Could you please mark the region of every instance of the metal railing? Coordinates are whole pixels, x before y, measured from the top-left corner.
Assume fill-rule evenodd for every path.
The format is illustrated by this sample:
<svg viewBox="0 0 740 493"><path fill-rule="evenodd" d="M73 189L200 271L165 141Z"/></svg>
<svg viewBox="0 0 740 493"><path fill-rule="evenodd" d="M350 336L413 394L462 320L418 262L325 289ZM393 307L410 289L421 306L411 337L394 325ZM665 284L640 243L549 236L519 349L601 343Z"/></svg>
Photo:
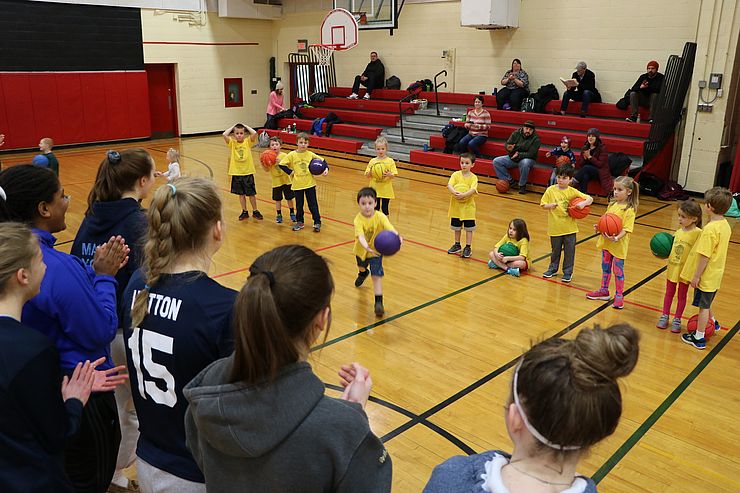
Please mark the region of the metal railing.
<svg viewBox="0 0 740 493"><path fill-rule="evenodd" d="M402 143L405 143L403 123L403 114L413 110L412 108L408 108L404 109L402 104L408 102L417 97L417 93L412 92L400 100L398 101L400 130L401 140Z"/></svg>
<svg viewBox="0 0 740 493"><path fill-rule="evenodd" d="M446 81L443 81L437 84L437 78L441 75L447 76L447 70L442 70L434 76L434 82L435 102L436 112L437 116L440 116L439 104L438 99L438 87L447 87Z"/></svg>

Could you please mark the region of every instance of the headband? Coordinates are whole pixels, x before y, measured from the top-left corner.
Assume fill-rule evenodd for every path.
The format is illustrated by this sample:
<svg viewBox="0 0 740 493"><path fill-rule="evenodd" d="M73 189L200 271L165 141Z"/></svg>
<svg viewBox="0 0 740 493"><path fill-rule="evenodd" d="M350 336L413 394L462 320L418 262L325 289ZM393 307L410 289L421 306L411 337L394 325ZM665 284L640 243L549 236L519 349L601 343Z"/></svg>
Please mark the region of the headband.
<svg viewBox="0 0 740 493"><path fill-rule="evenodd" d="M1 186L0 189L0 198L4 199L3 200L3 201L7 201L7 196L3 188Z"/></svg>

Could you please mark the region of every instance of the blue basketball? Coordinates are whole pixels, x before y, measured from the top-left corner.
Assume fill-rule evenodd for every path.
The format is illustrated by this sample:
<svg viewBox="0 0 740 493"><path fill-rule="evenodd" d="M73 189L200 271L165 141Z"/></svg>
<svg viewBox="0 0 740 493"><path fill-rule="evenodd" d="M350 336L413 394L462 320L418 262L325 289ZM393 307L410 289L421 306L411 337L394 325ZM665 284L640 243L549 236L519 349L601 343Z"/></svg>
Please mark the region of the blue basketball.
<svg viewBox="0 0 740 493"><path fill-rule="evenodd" d="M318 158L313 158L309 165L309 170L312 175L321 175L329 167L325 160Z"/></svg>
<svg viewBox="0 0 740 493"><path fill-rule="evenodd" d="M384 230L377 235L374 241L375 250L382 255L387 256L393 255L399 251L401 246L401 241L399 236L394 232L388 230Z"/></svg>
<svg viewBox="0 0 740 493"><path fill-rule="evenodd" d="M32 161L32 164L37 166L42 167L48 168L50 163L49 164L49 159L44 155L35 155Z"/></svg>

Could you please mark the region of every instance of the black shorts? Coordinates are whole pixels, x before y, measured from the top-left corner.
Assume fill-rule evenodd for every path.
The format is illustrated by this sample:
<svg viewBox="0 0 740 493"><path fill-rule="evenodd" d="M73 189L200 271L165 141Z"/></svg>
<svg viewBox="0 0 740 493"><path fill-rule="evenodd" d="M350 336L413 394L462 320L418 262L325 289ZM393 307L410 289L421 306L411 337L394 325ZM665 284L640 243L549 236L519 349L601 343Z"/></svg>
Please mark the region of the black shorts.
<svg viewBox="0 0 740 493"><path fill-rule="evenodd" d="M283 199L290 200L294 199L295 195L294 191L292 189L290 184L285 184L275 187L273 187L272 192L272 199L275 201L279 201Z"/></svg>
<svg viewBox="0 0 740 493"><path fill-rule="evenodd" d="M451 218L450 223L452 231L458 231L464 228L467 231L474 231L476 226L475 220L462 220L458 218Z"/></svg>
<svg viewBox="0 0 740 493"><path fill-rule="evenodd" d="M716 291L712 292L706 292L699 289L695 288L694 292L694 296L692 305L701 309L710 309L713 300L716 295Z"/></svg>
<svg viewBox="0 0 740 493"><path fill-rule="evenodd" d="M253 196L257 194L255 184L254 175L233 175L231 181L231 193L233 194L249 196Z"/></svg>

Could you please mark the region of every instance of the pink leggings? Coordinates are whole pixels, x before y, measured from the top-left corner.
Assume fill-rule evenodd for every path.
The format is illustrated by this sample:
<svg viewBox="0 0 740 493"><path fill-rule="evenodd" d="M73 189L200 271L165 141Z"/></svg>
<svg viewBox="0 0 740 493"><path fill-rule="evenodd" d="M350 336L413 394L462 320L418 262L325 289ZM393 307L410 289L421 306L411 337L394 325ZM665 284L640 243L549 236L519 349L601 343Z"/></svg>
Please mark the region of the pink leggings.
<svg viewBox="0 0 740 493"><path fill-rule="evenodd" d="M666 279L666 291L664 299L663 309L662 313L666 315L670 314L670 310L677 286L678 286L678 296L675 317L680 319L682 317L687 301L687 295L689 284L681 282L679 284Z"/></svg>
<svg viewBox="0 0 740 493"><path fill-rule="evenodd" d="M616 290L615 299L622 299L624 288L624 259L620 259L614 256L607 250L602 250L602 279L601 290L608 292L613 269L615 276L615 288Z"/></svg>

